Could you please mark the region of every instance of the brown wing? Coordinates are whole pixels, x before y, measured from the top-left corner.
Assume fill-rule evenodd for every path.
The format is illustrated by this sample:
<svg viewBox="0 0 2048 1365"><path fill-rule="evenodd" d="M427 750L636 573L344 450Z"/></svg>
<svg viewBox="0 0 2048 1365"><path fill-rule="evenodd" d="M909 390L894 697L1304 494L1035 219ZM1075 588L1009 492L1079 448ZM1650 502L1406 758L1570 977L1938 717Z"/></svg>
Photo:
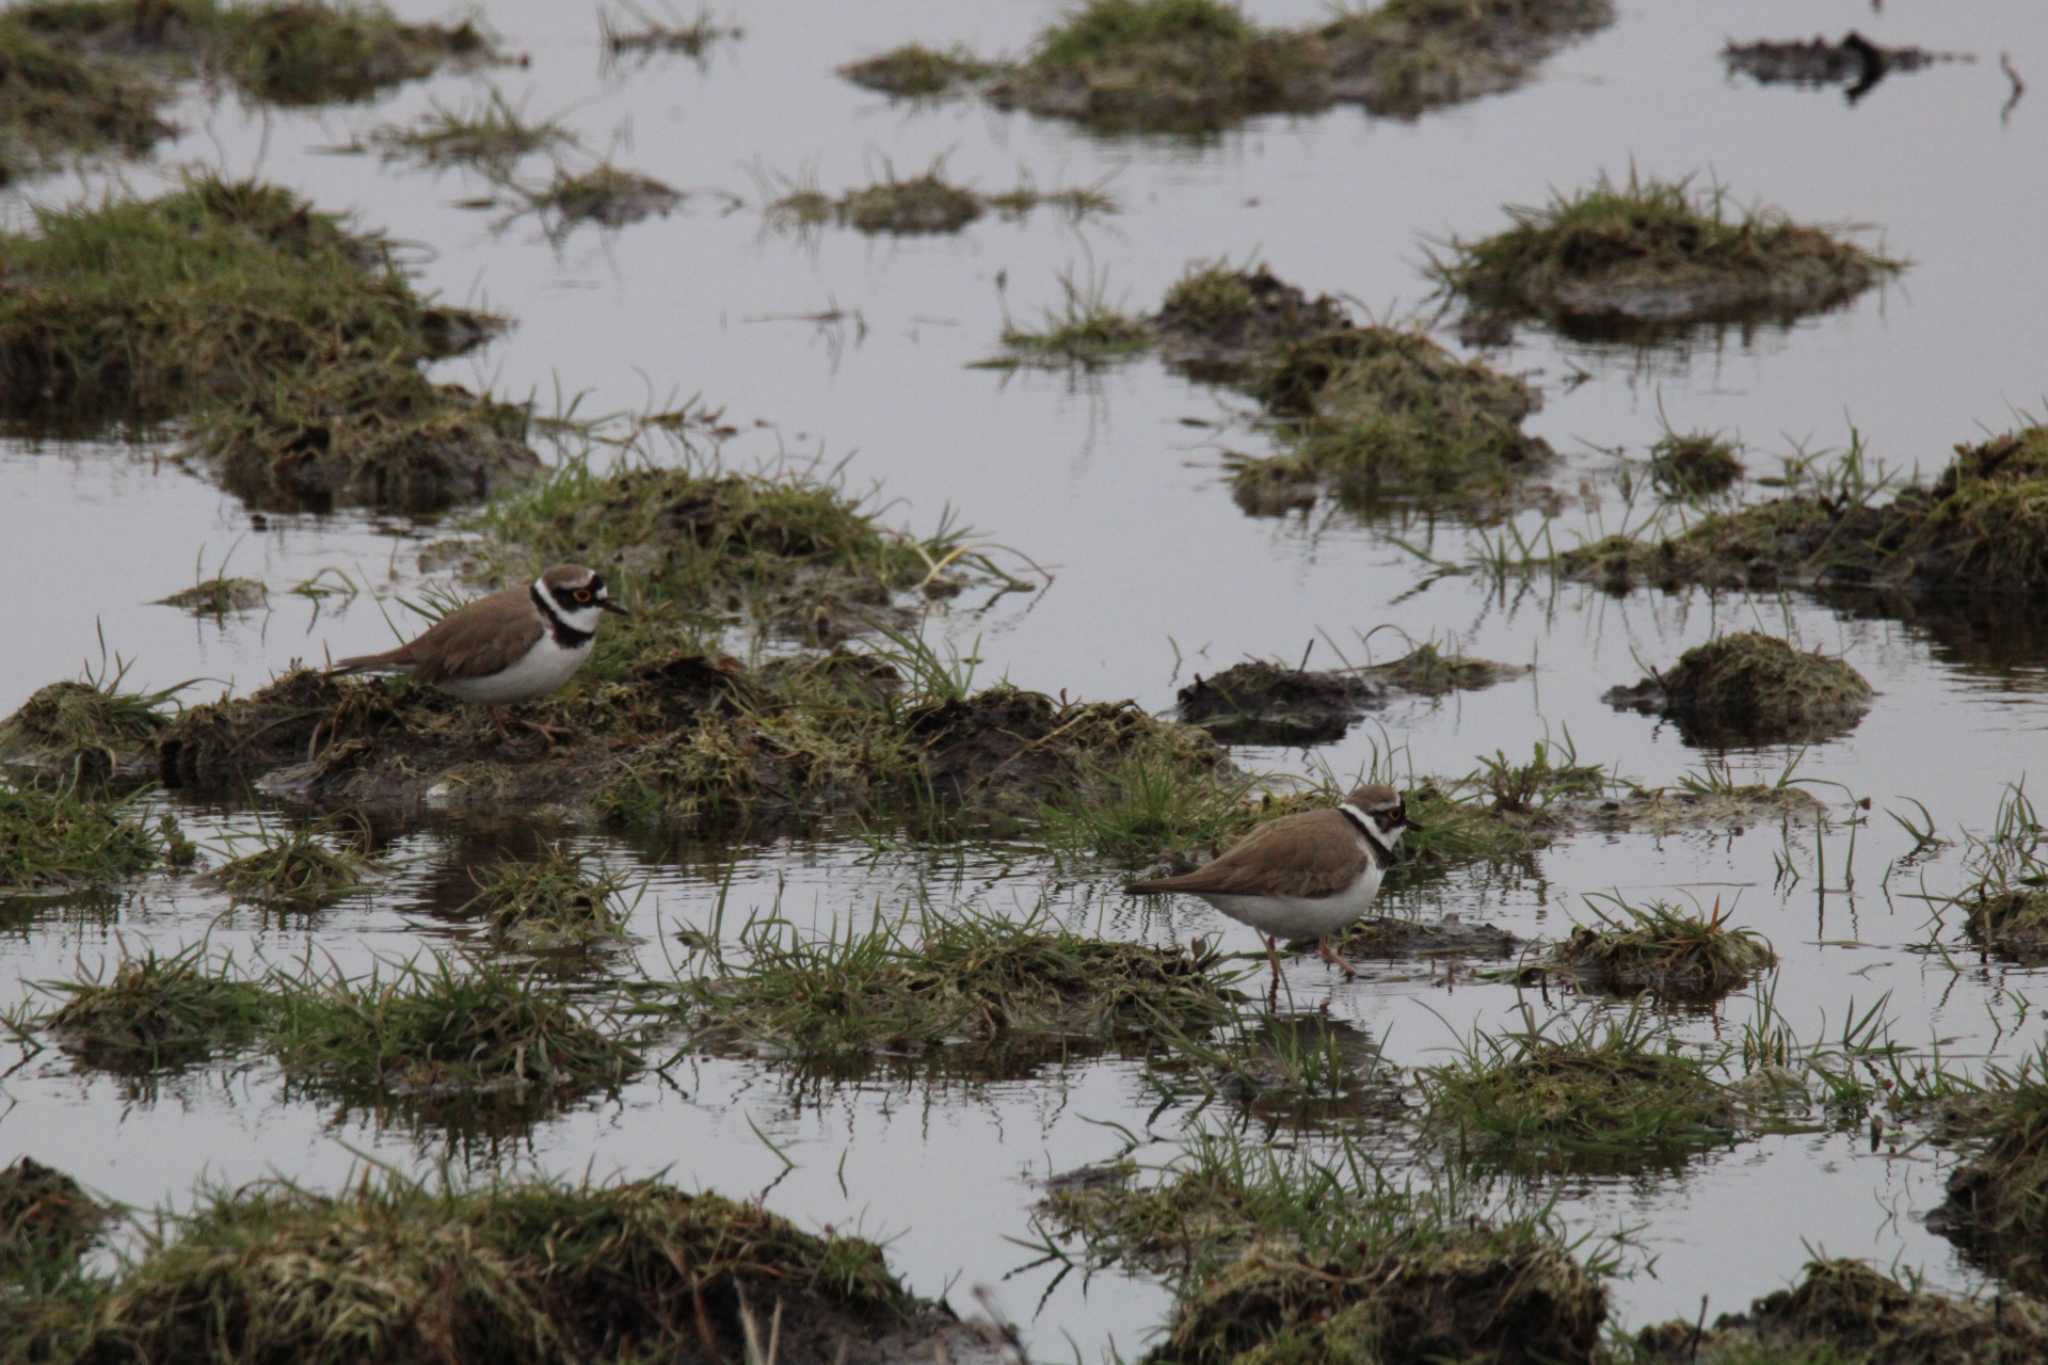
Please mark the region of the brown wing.
<svg viewBox="0 0 2048 1365"><path fill-rule="evenodd" d="M1212 862L1184 875L1131 884L1129 891L1141 894L1175 892L1230 895L1283 894L1307 896L1334 894L1350 884L1370 857L1350 820L1332 808L1286 816L1258 827Z"/></svg>
<svg viewBox="0 0 2048 1365"><path fill-rule="evenodd" d="M417 679L429 684L485 676L508 666L540 639L546 627L537 614L526 610L529 588L521 587L489 595L449 613L419 637L390 652L341 660L332 671L342 672L376 668L406 669Z"/></svg>

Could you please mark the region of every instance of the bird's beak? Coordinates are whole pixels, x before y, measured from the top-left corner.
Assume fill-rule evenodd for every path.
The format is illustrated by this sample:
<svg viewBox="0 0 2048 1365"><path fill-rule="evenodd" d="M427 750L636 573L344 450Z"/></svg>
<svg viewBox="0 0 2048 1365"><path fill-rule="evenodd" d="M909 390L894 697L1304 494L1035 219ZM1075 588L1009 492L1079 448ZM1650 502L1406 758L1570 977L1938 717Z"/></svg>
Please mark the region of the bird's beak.
<svg viewBox="0 0 2048 1365"><path fill-rule="evenodd" d="M625 617L631 617L630 612L608 599L600 599L597 604L600 610Z"/></svg>

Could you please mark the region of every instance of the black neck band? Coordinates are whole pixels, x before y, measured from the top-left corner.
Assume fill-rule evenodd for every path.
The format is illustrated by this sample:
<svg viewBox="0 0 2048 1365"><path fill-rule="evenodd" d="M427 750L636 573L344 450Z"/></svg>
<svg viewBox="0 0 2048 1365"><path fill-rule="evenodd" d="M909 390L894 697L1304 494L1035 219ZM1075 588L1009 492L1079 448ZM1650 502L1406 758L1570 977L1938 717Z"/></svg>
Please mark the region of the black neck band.
<svg viewBox="0 0 2048 1365"><path fill-rule="evenodd" d="M594 631L579 630L567 623L555 610L547 596L537 584L530 586L530 597L548 625L549 631L558 646L570 650L579 649L590 643L594 637Z"/></svg>
<svg viewBox="0 0 2048 1365"><path fill-rule="evenodd" d="M1365 839L1377 866L1383 871L1391 867L1394 859L1391 849L1383 843L1371 826L1361 815L1346 804L1339 807L1340 812L1349 820Z"/></svg>

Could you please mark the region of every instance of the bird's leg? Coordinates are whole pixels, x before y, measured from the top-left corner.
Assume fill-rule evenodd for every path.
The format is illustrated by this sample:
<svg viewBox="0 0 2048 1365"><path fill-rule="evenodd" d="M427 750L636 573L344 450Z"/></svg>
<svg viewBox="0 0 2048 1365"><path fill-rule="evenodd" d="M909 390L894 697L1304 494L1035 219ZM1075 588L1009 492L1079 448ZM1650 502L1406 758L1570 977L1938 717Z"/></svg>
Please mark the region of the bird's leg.
<svg viewBox="0 0 2048 1365"><path fill-rule="evenodd" d="M556 736L571 734L570 727L551 725L542 721L524 718L520 723L523 727L541 736L550 750L554 748Z"/></svg>
<svg viewBox="0 0 2048 1365"><path fill-rule="evenodd" d="M1333 949L1327 936L1318 941L1318 952L1323 959L1343 972L1347 980L1355 979L1358 973L1346 960Z"/></svg>
<svg viewBox="0 0 2048 1365"><path fill-rule="evenodd" d="M1262 932L1261 936L1264 942L1271 966L1273 985L1276 990L1281 979L1281 967L1274 936Z"/></svg>

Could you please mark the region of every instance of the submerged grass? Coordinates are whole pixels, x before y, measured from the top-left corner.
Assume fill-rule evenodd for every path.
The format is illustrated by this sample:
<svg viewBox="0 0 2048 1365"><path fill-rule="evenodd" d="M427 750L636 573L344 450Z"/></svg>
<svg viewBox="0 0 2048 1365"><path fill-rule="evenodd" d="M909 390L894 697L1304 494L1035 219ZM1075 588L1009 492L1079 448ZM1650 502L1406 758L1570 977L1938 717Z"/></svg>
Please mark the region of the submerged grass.
<svg viewBox="0 0 2048 1365"><path fill-rule="evenodd" d="M560 121L552 119L530 121L515 110L495 88L484 100L457 109L435 103L427 114L410 125L384 125L370 131L362 144L378 150L386 160L415 160L431 166L454 164L474 166L503 176L523 156L570 147L576 141Z"/></svg>
<svg viewBox="0 0 2048 1365"><path fill-rule="evenodd" d="M1356 510L1368 511L1389 500L1482 500L1507 496L1524 476L1552 462L1549 444L1522 431L1520 422L1538 408L1541 399L1530 385L1473 361L1461 361L1420 332L1378 326L1350 327L1282 345L1255 384L1255 392L1283 422L1288 451L1266 460L1245 462L1233 475L1234 482L1312 481L1330 485L1340 501Z"/></svg>
<svg viewBox="0 0 2048 1365"><path fill-rule="evenodd" d="M87 1066L123 1073L148 1072L191 1065L250 1044L273 1017L275 999L260 982L238 973L231 958L213 960L203 939L171 955L159 957L154 948L70 980L37 982L33 988L60 1003L38 1020Z"/></svg>
<svg viewBox="0 0 2048 1365"><path fill-rule="evenodd" d="M292 1360L327 1365L367 1359L544 1362L613 1357L623 1349L638 1358L738 1360L770 1319L793 1358L830 1360L850 1345L858 1362L876 1359L871 1344L915 1324L933 1331L939 1314L906 1291L886 1268L880 1246L854 1237L808 1234L756 1205L650 1182L582 1185L540 1180L459 1189L418 1184L393 1174L369 1173L337 1195L316 1194L280 1179L203 1191L199 1206L110 1282L87 1320L78 1324L77 1358Z"/></svg>
<svg viewBox="0 0 2048 1365"><path fill-rule="evenodd" d="M1016 219L1042 206L1062 208L1071 218L1114 211L1114 201L1099 188L1085 187L1045 191L1026 181L1011 190L988 195L944 180L941 165L936 164L922 175L900 179L892 173L883 181L850 190L836 199L810 186L792 190L769 203L766 210L771 223L809 229L836 222L870 235L923 235L957 232L991 211Z"/></svg>
<svg viewBox="0 0 2048 1365"><path fill-rule="evenodd" d="M1202 1033L1229 1018L1239 997L1214 958L1100 939L1056 925L1041 911L1020 922L972 913L948 918L926 909L915 918L876 916L869 926L816 941L782 918L752 919L738 937L747 960L733 964L717 953L679 983L678 1002L693 1046L795 1053L813 1059L909 1048L933 1049L963 1042L981 1046L1142 1043L1158 1032Z"/></svg>
<svg viewBox="0 0 2048 1365"><path fill-rule="evenodd" d="M536 208L553 215L565 226L589 222L616 229L652 216L668 214L684 197L662 181L624 169L607 161L580 173L559 168L550 183L531 198Z"/></svg>
<svg viewBox="0 0 2048 1365"><path fill-rule="evenodd" d="M472 873L479 893L462 908L482 911L496 933L531 949L580 944L620 936L627 913L621 901L629 881L606 868L590 869L590 855L554 843L532 859L504 859Z"/></svg>
<svg viewBox="0 0 2048 1365"><path fill-rule="evenodd" d="M854 84L893 96L915 98L932 98L953 92L957 88L986 78L996 69L992 64L981 61L961 49L937 50L913 43L839 67L837 73Z"/></svg>
<svg viewBox="0 0 2048 1365"><path fill-rule="evenodd" d="M1660 998L1713 999L1733 990L1778 960L1770 944L1753 930L1728 928L1718 900L1708 916L1660 901L1636 906L1615 893L1585 895L1585 906L1599 921L1600 927L1577 925L1556 951L1557 963L1584 973L1602 988L1626 994L1646 991Z"/></svg>
<svg viewBox="0 0 2048 1365"><path fill-rule="evenodd" d="M132 66L65 50L49 41L18 13L0 14L0 184L50 168L64 154L110 149L138 156L175 130L156 116L166 92Z"/></svg>
<svg viewBox="0 0 2048 1365"><path fill-rule="evenodd" d="M279 0L266 4L233 3L228 0L167 0L139 7L130 0L30 0L11 11L20 22L55 44L131 55L157 55L226 74L248 96L282 105L304 105L370 98L390 86L427 75L448 60L493 60L497 54L486 36L473 24L448 25L403 23L383 5L352 0Z"/></svg>
<svg viewBox="0 0 2048 1365"><path fill-rule="evenodd" d="M1107 300L1105 285L1099 281L1080 282L1064 274L1060 281L1063 299L1058 308L1047 310L1036 329L1006 321L1001 337L1005 354L977 363L981 368L1011 368L1027 365L1060 367L1079 366L1092 368L1133 357L1151 348L1155 339L1152 329L1142 320L1122 312Z"/></svg>
<svg viewBox="0 0 2048 1365"><path fill-rule="evenodd" d="M1840 304L1903 265L1770 211L1731 212L1725 189L1695 192L1690 181L1639 180L1633 172L1625 185L1602 180L1594 187L1535 208L1511 207L1512 228L1481 241L1449 243L1449 258L1433 262L1439 284L1482 308L1541 317L1567 329L1603 334L1754 317L1788 318Z"/></svg>
<svg viewBox="0 0 2048 1365"><path fill-rule="evenodd" d="M1646 1016L1635 1010L1604 1024L1554 1019L1539 1025L1525 1007L1522 1029L1495 1035L1473 1032L1456 1062L1426 1069L1421 1075L1430 1127L1476 1159L1534 1169L1629 1168L1665 1161L1675 1154L1730 1141L1734 1111L1714 1062L1687 1055L1669 1038L1659 1040Z"/></svg>
<svg viewBox="0 0 2048 1365"><path fill-rule="evenodd" d="M330 903L361 885L369 868L368 860L343 841L361 842L361 830L345 831L331 823L297 825L283 832L265 827L252 836L230 836L232 843L255 841L258 850L238 856L205 874L205 879L219 886L237 901L252 901L271 908L310 911Z"/></svg>
<svg viewBox="0 0 2048 1365"><path fill-rule="evenodd" d="M151 868L164 856L164 832L144 825L133 816L133 797L118 799L84 794L75 780L61 785L17 784L0 777L0 895L107 885Z"/></svg>

